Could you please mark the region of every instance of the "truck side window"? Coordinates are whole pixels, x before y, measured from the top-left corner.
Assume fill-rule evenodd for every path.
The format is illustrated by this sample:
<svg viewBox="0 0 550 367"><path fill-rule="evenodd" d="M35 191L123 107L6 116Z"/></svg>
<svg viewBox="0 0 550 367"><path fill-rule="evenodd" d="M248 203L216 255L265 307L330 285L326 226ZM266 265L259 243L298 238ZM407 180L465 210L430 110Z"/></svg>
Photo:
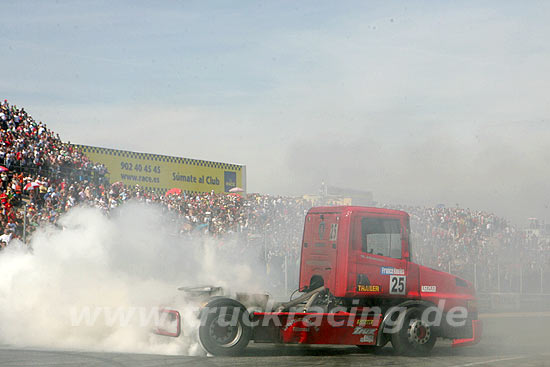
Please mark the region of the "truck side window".
<svg viewBox="0 0 550 367"><path fill-rule="evenodd" d="M402 243L401 239L400 220L396 219L379 217L364 217L361 221L361 229L362 251L365 252L377 255L401 259L401 249Z"/></svg>

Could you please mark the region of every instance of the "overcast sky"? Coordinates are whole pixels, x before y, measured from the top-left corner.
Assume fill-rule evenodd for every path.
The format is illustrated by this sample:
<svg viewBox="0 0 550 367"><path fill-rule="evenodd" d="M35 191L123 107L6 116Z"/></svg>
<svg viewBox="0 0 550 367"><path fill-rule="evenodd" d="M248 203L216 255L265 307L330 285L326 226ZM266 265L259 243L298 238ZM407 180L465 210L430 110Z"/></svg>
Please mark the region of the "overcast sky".
<svg viewBox="0 0 550 367"><path fill-rule="evenodd" d="M519 222L530 216L550 217L550 119L550 41L550 2L458 1L360 1L313 1L13 1L2 4L0 78L2 97L27 110L71 142L147 152L247 164L249 191L278 194L316 193L322 180L332 185L373 191L377 201L433 205L438 203L490 210Z"/></svg>

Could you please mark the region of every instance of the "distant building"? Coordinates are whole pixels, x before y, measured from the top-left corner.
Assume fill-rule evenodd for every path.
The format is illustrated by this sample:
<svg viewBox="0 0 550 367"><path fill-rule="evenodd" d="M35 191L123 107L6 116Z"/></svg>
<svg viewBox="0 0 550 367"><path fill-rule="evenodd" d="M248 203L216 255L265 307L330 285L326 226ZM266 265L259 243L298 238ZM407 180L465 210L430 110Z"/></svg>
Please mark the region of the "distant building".
<svg viewBox="0 0 550 367"><path fill-rule="evenodd" d="M327 198L347 198L351 199L351 204L354 205L367 206L371 206L376 204L373 198L373 194L371 191L351 189L343 188L332 186L326 186L326 194Z"/></svg>
<svg viewBox="0 0 550 367"><path fill-rule="evenodd" d="M537 218L528 218L528 225L524 230L527 235L534 235L540 238L546 238L550 239L550 224L545 221L541 220Z"/></svg>
<svg viewBox="0 0 550 367"><path fill-rule="evenodd" d="M349 205L368 206L372 206L376 204L373 198L373 194L371 191L352 189L336 187L337 186L329 186L322 183L318 195L305 195L304 199L312 201L317 205Z"/></svg>

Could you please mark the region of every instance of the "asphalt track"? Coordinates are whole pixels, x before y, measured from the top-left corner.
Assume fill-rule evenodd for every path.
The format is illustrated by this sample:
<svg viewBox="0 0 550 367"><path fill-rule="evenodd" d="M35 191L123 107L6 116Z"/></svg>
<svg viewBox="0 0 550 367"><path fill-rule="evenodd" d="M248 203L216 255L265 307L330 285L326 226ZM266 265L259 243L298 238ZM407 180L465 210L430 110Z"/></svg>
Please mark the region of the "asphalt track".
<svg viewBox="0 0 550 367"><path fill-rule="evenodd" d="M451 348L448 342L438 341L430 357L419 358L395 356L392 349L387 347L376 354L365 354L352 347L322 347L278 346L258 344L249 346L244 356L231 358L172 356L137 354L83 352L56 350L43 350L28 348L15 348L8 346L0 346L0 366L161 366L321 366L443 366L454 367L485 366L550 366L550 339L547 334L550 329L550 313L525 313L521 314L493 314L482 317L484 324L484 339L479 345L466 348Z"/></svg>

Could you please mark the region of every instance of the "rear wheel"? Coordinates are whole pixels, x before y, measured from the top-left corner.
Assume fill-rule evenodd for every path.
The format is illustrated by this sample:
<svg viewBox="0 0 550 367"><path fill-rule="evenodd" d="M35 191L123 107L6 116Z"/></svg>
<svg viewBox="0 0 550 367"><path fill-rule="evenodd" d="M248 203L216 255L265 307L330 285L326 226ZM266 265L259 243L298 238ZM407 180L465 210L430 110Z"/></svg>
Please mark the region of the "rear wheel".
<svg viewBox="0 0 550 367"><path fill-rule="evenodd" d="M418 307L413 307L407 309L402 317L402 325L398 332L392 334L391 340L394 348L398 354L422 356L428 355L433 348L436 341L436 336L432 326L422 321L422 313L423 309Z"/></svg>
<svg viewBox="0 0 550 367"><path fill-rule="evenodd" d="M209 309L205 310L208 314L199 328L199 340L203 348L209 353L216 356L232 356L240 354L247 346L251 337L251 327L243 320L249 320L249 313L241 306L235 305L234 302L222 302L217 304Z"/></svg>

